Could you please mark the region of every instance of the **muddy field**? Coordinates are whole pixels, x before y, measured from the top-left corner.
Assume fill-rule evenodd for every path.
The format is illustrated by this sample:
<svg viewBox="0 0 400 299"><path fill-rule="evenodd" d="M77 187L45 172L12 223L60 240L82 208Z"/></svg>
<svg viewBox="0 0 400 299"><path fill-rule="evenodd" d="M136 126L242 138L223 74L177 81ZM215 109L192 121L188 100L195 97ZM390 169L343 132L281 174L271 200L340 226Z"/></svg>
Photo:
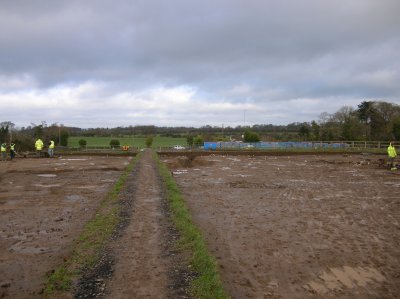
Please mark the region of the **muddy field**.
<svg viewBox="0 0 400 299"><path fill-rule="evenodd" d="M0 162L0 294L0 298L40 298L40 292L43 287L46 272L50 271L62 263L63 259L70 252L74 239L78 236L86 222L93 217L96 208L125 168L131 158L127 157L105 157L97 156L89 157L85 156L75 157L46 158L36 159L17 159L12 162Z"/></svg>
<svg viewBox="0 0 400 299"><path fill-rule="evenodd" d="M382 156L365 155L295 156L211 156L196 157L164 157L180 187L196 222L203 232L211 252L217 260L225 288L232 298L398 298L400 291L400 172L392 172L382 167ZM92 218L98 205L132 158L94 156L66 157L54 159L19 159L0 163L0 298L40 298L46 273L59 265L69 254L73 244L86 222ZM162 191L149 152L132 178L133 189L124 191L132 200L132 215L126 215L132 221L121 236L121 240L112 242L116 263L113 267L113 276L106 284L106 297L122 298L129 293L133 296L156 294L161 298L167 297L167 285L171 279L171 270L162 248L164 231L161 208ZM138 284L131 292L127 287L136 285L125 281L134 281ZM155 287L148 287L153 281Z"/></svg>
<svg viewBox="0 0 400 299"><path fill-rule="evenodd" d="M308 155L304 156L257 157L241 156L219 156L197 157L192 163L183 157L163 157L164 161L169 165L181 189L196 223L203 232L211 252L217 260L225 288L233 298L400 298L400 173L388 170L380 166L382 156L364 155Z"/></svg>

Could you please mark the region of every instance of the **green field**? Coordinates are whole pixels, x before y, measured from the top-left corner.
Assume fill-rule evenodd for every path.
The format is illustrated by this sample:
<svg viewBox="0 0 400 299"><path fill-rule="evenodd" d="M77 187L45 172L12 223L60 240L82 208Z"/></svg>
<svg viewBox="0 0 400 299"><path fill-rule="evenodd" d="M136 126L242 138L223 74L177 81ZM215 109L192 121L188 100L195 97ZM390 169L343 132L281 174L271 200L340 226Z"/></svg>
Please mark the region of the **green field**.
<svg viewBox="0 0 400 299"><path fill-rule="evenodd" d="M146 147L145 145L146 137L129 136L121 137L83 137L75 136L73 137L69 137L68 142L68 146L71 148L75 148L79 147L79 140L84 139L87 143L87 147L91 148L96 147L109 147L111 139L115 139L119 140L121 146L126 145L133 147L142 148ZM167 147L173 147L174 145L178 145L187 146L186 138L177 138L156 136L153 140L152 148Z"/></svg>

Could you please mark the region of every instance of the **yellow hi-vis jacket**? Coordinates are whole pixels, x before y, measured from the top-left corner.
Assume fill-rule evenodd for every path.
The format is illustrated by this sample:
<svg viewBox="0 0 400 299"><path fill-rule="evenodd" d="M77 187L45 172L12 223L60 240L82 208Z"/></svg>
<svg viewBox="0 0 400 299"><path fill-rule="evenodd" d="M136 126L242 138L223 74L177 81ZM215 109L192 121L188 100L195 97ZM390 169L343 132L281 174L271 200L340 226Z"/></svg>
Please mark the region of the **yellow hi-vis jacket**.
<svg viewBox="0 0 400 299"><path fill-rule="evenodd" d="M1 152L6 152L6 144L4 143L2 144L1 145Z"/></svg>
<svg viewBox="0 0 400 299"><path fill-rule="evenodd" d="M42 150L43 146L43 143L41 139L39 139L35 142L35 146L36 150Z"/></svg>
<svg viewBox="0 0 400 299"><path fill-rule="evenodd" d="M389 157L391 158L395 158L397 155L396 151L394 146L391 145L391 142L387 150L388 152Z"/></svg>
<svg viewBox="0 0 400 299"><path fill-rule="evenodd" d="M54 149L54 145L55 146L53 139L52 141L51 139L49 147L50 149Z"/></svg>

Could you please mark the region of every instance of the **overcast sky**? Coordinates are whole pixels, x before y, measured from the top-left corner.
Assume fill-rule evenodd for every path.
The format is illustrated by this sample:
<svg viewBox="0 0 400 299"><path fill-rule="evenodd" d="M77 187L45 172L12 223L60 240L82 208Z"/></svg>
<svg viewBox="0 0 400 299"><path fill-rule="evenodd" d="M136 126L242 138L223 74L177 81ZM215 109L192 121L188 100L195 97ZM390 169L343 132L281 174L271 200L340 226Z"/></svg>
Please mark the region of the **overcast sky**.
<svg viewBox="0 0 400 299"><path fill-rule="evenodd" d="M20 127L43 121L81 127L110 127L149 124L164 126L201 126L206 124L230 126L260 124L281 124L317 120L322 112L334 113L343 106L357 107L362 100L377 100L400 104L400 0L204 0L200 1L180 0L67 0L37 0L33 1L13 0L0 0L0 121L11 121Z"/></svg>

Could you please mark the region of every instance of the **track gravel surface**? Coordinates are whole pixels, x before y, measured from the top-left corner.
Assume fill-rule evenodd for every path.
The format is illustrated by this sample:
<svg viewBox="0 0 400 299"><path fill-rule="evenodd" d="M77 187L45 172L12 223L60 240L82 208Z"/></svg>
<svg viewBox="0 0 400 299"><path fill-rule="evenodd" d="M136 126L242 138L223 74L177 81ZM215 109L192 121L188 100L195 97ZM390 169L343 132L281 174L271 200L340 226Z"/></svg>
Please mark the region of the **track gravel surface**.
<svg viewBox="0 0 400 299"><path fill-rule="evenodd" d="M161 185L159 181L155 164L151 151L147 149L143 155L137 166L135 189L134 193L128 195L134 197L132 205L132 211L129 223L125 229L121 237L111 244L111 250L116 258L111 281L107 283L107 291L106 293L108 298L167 298L168 290L168 268L166 260L163 257L162 247L164 218L162 211L162 192Z"/></svg>
<svg viewBox="0 0 400 299"><path fill-rule="evenodd" d="M110 241L105 245L99 260L91 269L87 269L78 283L74 297L80 298L190 298L188 287L193 276L187 264L188 259L184 257L185 253L177 249L176 245L179 235L172 223L169 209L164 190L164 186L159 175L151 150L146 150L142 155L132 171L127 177L125 184L119 195L119 204L122 210L120 214L121 221L117 227Z"/></svg>

